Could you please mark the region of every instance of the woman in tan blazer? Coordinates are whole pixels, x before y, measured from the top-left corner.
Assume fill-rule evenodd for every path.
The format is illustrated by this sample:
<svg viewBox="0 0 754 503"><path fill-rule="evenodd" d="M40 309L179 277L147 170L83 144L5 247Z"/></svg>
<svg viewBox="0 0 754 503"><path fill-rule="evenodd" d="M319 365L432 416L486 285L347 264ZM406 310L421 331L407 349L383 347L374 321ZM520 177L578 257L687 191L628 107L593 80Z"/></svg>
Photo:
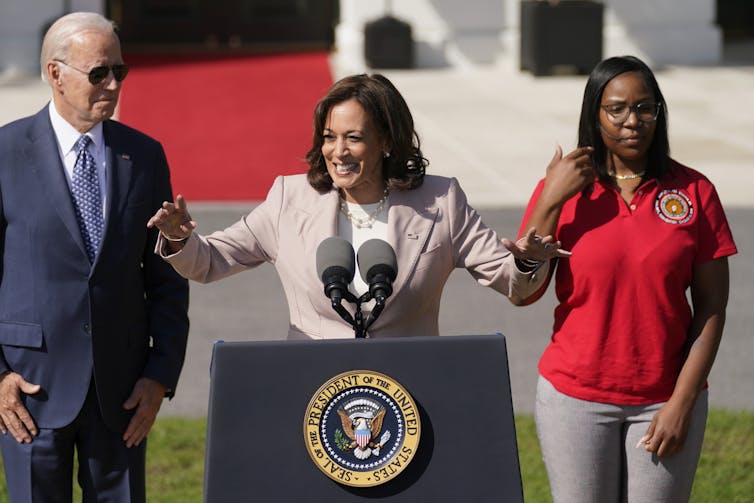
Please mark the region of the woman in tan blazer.
<svg viewBox="0 0 754 503"><path fill-rule="evenodd" d="M494 231L485 226L455 179L424 174L428 161L422 155L410 112L398 90L382 75L356 75L337 81L315 107L313 145L306 157L310 167L307 174L277 177L265 201L234 225L205 237L196 234L184 199L179 195L174 202L165 202L147 224L161 229L156 249L182 276L200 282L214 281L268 261L275 266L285 291L290 313L289 338L353 338L355 330L336 313L324 291L314 260L319 246L326 238L336 236L352 243L356 250L365 240L376 238L389 242L397 257L397 276L384 310L368 331L371 337L439 335L438 318L442 290L453 268L464 267L483 285L492 287L520 305L543 285L550 258L570 256L551 236L540 238L532 229L516 243L498 237ZM369 289L357 274L349 288L357 297ZM348 305L352 315L356 307ZM368 312L371 305L361 306Z"/></svg>

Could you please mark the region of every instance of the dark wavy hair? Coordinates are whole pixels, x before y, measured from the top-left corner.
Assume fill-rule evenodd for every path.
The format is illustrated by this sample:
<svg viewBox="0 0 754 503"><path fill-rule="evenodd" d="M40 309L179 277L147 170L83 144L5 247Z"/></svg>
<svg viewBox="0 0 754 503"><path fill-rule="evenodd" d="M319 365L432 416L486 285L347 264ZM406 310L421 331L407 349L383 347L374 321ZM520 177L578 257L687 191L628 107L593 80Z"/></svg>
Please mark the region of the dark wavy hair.
<svg viewBox="0 0 754 503"><path fill-rule="evenodd" d="M417 188L422 184L428 162L424 157L420 149L420 140L414 128L413 118L405 101L399 92L389 80L380 74L367 75L361 74L343 78L334 84L323 98L319 100L314 111L313 139L311 148L305 156L309 167L307 178L311 186L321 193L331 190L333 182L327 171L325 160L321 152L325 122L330 109L335 105L354 98L364 109L372 121L380 137L390 146L390 156L382 159L382 174L389 190L409 190Z"/></svg>
<svg viewBox="0 0 754 503"><path fill-rule="evenodd" d="M604 181L609 180L606 163L607 149L602 139L599 126L599 116L602 96L605 86L615 77L627 72L636 72L640 74L648 88L653 92L656 102L661 105L652 142L648 151L645 179L652 178L660 179L670 170L669 155L669 143L667 127L667 110L666 103L653 72L643 61L633 56L621 56L604 59L592 70L585 87L580 118L578 136L578 147L589 146L594 147L593 165L599 178Z"/></svg>

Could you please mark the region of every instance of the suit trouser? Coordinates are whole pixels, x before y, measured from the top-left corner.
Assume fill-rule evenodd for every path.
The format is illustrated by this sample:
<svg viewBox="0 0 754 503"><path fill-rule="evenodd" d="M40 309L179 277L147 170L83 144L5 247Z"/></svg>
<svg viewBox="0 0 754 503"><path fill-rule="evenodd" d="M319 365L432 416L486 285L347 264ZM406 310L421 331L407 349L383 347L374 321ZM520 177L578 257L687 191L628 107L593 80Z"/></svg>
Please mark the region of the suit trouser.
<svg viewBox="0 0 754 503"><path fill-rule="evenodd" d="M538 380L535 414L538 435L547 471L554 502L607 503L630 502L688 502L701 450L708 409L708 394L706 389L699 395L693 410L688 435L680 451L669 457L659 457L636 445L646 432L654 415L665 404L626 406L579 400L559 392L541 375Z"/></svg>
<svg viewBox="0 0 754 503"><path fill-rule="evenodd" d="M9 496L12 503L70 503L72 499L73 460L75 448L78 455L78 482L82 489L84 503L98 501L143 503L145 499L145 464L146 440L139 445L127 449L120 435L106 428L101 416L93 384L89 390L85 403L76 419L68 426L58 429L39 429L39 433L29 444L19 444L10 433L0 436L0 442Z"/></svg>

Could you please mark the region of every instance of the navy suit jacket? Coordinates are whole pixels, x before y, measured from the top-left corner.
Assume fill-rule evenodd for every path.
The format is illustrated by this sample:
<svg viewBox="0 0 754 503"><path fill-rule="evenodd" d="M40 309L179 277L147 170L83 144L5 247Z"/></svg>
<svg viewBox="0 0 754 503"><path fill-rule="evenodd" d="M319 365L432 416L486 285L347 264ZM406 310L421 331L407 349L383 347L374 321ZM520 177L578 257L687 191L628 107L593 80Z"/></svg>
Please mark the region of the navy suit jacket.
<svg viewBox="0 0 754 503"><path fill-rule="evenodd" d="M131 414L121 408L139 377L151 377L174 391L184 359L188 330L188 284L153 252L157 230L146 228L146 223L164 200L172 200L168 166L161 144L151 138L114 120L103 122L107 161L107 202L104 238L94 264L88 262L47 107L40 112L0 128L0 365L0 372L11 370L43 388L39 393L24 397L25 405L40 428L60 428L73 421L83 405L93 375L104 422L116 432L124 431Z"/></svg>

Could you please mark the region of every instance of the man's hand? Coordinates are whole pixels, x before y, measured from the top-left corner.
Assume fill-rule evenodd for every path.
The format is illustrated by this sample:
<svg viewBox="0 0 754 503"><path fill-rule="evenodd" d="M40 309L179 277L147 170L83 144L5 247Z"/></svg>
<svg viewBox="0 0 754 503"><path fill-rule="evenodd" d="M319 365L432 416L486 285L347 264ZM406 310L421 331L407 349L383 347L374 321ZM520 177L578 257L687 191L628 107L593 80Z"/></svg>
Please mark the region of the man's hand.
<svg viewBox="0 0 754 503"><path fill-rule="evenodd" d="M21 392L28 395L40 392L41 386L24 381L22 376L14 372L8 372L0 376L0 430L5 435L9 430L18 443L30 443L38 433L36 425L21 400Z"/></svg>
<svg viewBox="0 0 754 503"><path fill-rule="evenodd" d="M126 443L129 448L142 442L149 432L155 420L165 395L167 388L160 383L152 379L146 378L141 378L136 383L130 396L123 405L124 409L130 410L136 408L135 412L122 438Z"/></svg>

